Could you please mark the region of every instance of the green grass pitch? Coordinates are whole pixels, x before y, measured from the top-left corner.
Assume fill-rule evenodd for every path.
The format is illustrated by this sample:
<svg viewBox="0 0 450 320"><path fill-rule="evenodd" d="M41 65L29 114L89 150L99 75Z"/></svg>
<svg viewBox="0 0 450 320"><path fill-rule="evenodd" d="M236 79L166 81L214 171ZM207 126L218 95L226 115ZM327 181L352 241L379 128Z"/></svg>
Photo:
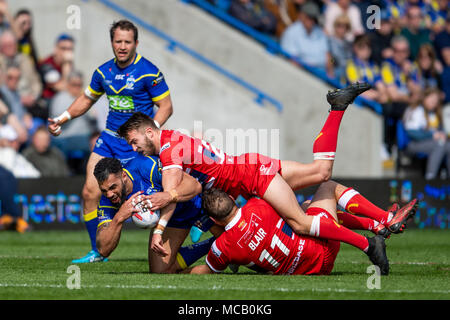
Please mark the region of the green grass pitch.
<svg viewBox="0 0 450 320"><path fill-rule="evenodd" d="M259 275L244 267L240 267L239 274L233 274L227 269L226 273L219 275L164 275L148 274L147 254L148 232L141 230L125 230L122 234L121 242L116 250L111 256L109 262L80 265L81 289L67 289L66 282L70 275L66 270L71 264L71 259L79 257L88 251L88 240L86 231L37 231L21 234L6 232L0 232L0 299L150 299L176 300L197 299L201 300L214 299L224 300L231 299L268 299L272 300L285 299L450 299L450 231L442 230L407 230L404 234L394 235L386 241L388 254L391 264L391 275L381 278L380 289L369 289L367 285L368 279L372 274L366 273L370 263L364 254L346 244L342 245L331 276L281 276Z"/></svg>

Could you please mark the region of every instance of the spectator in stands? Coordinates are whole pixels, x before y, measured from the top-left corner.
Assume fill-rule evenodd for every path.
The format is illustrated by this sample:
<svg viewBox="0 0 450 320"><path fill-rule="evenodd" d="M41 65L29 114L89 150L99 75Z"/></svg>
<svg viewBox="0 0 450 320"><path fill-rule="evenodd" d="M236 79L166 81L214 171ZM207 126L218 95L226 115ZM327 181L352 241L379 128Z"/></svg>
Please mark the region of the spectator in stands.
<svg viewBox="0 0 450 320"><path fill-rule="evenodd" d="M26 140L27 133L15 115L11 114L5 104L0 99L0 165L13 173L16 178L36 178L40 176L40 174L33 165L28 162L18 151L22 141Z"/></svg>
<svg viewBox="0 0 450 320"><path fill-rule="evenodd" d="M0 230L14 230L18 232L23 233L30 229L28 224L22 217L18 205L14 202L14 197L17 192L17 181L13 174L7 169L0 165Z"/></svg>
<svg viewBox="0 0 450 320"><path fill-rule="evenodd" d="M281 40L281 48L294 59L299 59L301 63L314 67L327 72L328 75L333 76L333 68L328 39L320 26L318 26L318 21L320 14L318 6L313 2L307 1L301 8L297 21L287 28L283 34Z"/></svg>
<svg viewBox="0 0 450 320"><path fill-rule="evenodd" d="M386 88L381 78L379 67L374 62L370 60L371 52L371 45L369 35L360 35L355 38L353 45L353 58L349 60L346 66L346 79L348 83L361 82L366 82L371 84L373 88L363 93L362 96L368 99L376 101L382 104L386 103L388 99Z"/></svg>
<svg viewBox="0 0 450 320"><path fill-rule="evenodd" d="M426 179L434 179L438 177L440 167L445 157L446 160L447 173L450 173L450 140L448 140L446 133L442 131L442 114L440 96L440 91L435 88L430 88L424 91L424 97L421 105L413 105L408 107L405 112L403 119L404 126L411 141L409 143L407 147L407 152L411 154L423 153L428 155L425 176Z"/></svg>
<svg viewBox="0 0 450 320"><path fill-rule="evenodd" d="M37 69L38 63L38 57L32 34L32 16L30 11L26 9L21 9L15 14L14 21L14 31L18 40L18 51L28 56L32 59L35 68Z"/></svg>
<svg viewBox="0 0 450 320"><path fill-rule="evenodd" d="M351 31L347 35L347 40L352 41L356 35L362 34L365 30L362 24L361 13L357 6L353 5L350 0L336 0L336 2L329 1L327 5L324 14L324 26L325 32L329 35L334 35L334 28L333 28L336 18L344 14L348 16L350 20L351 27Z"/></svg>
<svg viewBox="0 0 450 320"><path fill-rule="evenodd" d="M391 41L394 36L393 27L390 16L387 10L382 10L380 14L380 27L367 34L370 38L372 53L371 60L373 60L377 65L381 66L382 62L387 59L392 59L393 55L393 50L391 47Z"/></svg>
<svg viewBox="0 0 450 320"><path fill-rule="evenodd" d="M57 39L52 55L46 58L38 65L44 82L44 89L42 95L44 99L48 102L59 92L66 89L67 85L67 77L73 69L74 47L74 41L73 37L67 34L61 34Z"/></svg>
<svg viewBox="0 0 450 320"><path fill-rule="evenodd" d="M40 126L35 132L32 137L31 144L23 152L24 157L34 165L39 171L43 177L65 177L69 176L70 172L63 153L57 148L51 146L51 140L49 132L47 130L46 126Z"/></svg>
<svg viewBox="0 0 450 320"><path fill-rule="evenodd" d="M265 0L265 5L266 9L272 13L275 17L277 22L275 34L277 38L280 38L285 29L290 25L296 20L301 7L307 0Z"/></svg>
<svg viewBox="0 0 450 320"><path fill-rule="evenodd" d="M8 8L8 4L7 4L6 0L0 0L0 35L5 31L10 29L11 26L10 23L11 20L10 15Z"/></svg>
<svg viewBox="0 0 450 320"><path fill-rule="evenodd" d="M37 102L42 90L42 84L40 78L33 65L31 58L23 54L18 52L17 41L14 35L11 31L4 31L0 37L0 70L4 75L9 65L17 65L21 72L21 77L18 86L18 88L22 104L32 113L39 113Z"/></svg>
<svg viewBox="0 0 450 320"><path fill-rule="evenodd" d="M57 137L53 140L53 144L65 153L68 157L72 151L80 151L86 154L90 152L89 145L89 138L92 132L92 127L90 117L85 116L74 119L65 125L64 131ZM54 118L62 114L73 101L82 93L83 87L82 74L77 71L72 71L67 78L67 89L61 91L55 95L50 104L50 117Z"/></svg>
<svg viewBox="0 0 450 320"><path fill-rule="evenodd" d="M28 137L27 130L23 125L21 121L16 114L14 114L10 106L5 103L7 100L0 90L0 131L2 131L0 137L5 136L7 137L7 141L10 141L9 146L13 147L17 152L21 145L27 141Z"/></svg>
<svg viewBox="0 0 450 320"><path fill-rule="evenodd" d="M437 0L427 4L426 22L429 23L429 27L434 34L437 34L441 32L445 29L446 18L449 11L449 0Z"/></svg>
<svg viewBox="0 0 450 320"><path fill-rule="evenodd" d="M431 42L430 31L424 27L424 15L420 7L416 5L414 5L407 8L407 23L406 27L401 30L401 34L408 40L410 49L410 59L415 60L420 47L424 44Z"/></svg>
<svg viewBox="0 0 450 320"><path fill-rule="evenodd" d="M440 77L443 70L443 67L441 63L437 58L433 47L430 43L426 43L420 47L414 66L417 68L418 80L422 90L429 88L440 88Z"/></svg>
<svg viewBox="0 0 450 320"><path fill-rule="evenodd" d="M446 18L445 23L445 27L443 31L436 35L436 36L433 43L438 57L443 64L445 62L444 61L441 53L443 48L448 47L450 47L450 11L449 11Z"/></svg>
<svg viewBox="0 0 450 320"><path fill-rule="evenodd" d="M352 55L351 43L346 39L346 35L350 30L350 21L346 15L343 15L335 19L334 28L334 35L330 36L329 37L330 53L332 57L334 68L334 77L340 81L343 85L345 82L345 70L347 62L351 59Z"/></svg>
<svg viewBox="0 0 450 320"><path fill-rule="evenodd" d="M24 124L27 129L31 127L31 120L20 99L19 89L19 81L21 76L19 67L15 65L12 65L7 68L5 78L4 84L0 88L0 92L4 101L14 115Z"/></svg>
<svg viewBox="0 0 450 320"><path fill-rule="evenodd" d="M233 0L230 6L229 11L230 14L239 20L253 28L261 32L273 35L275 34L277 21L275 17L272 13L265 9L264 5L263 0Z"/></svg>
<svg viewBox="0 0 450 320"><path fill-rule="evenodd" d="M446 104L450 103L450 44L448 47L444 47L441 51L443 58L444 64L444 68L441 76L441 80L442 88L444 95L444 101Z"/></svg>
<svg viewBox="0 0 450 320"><path fill-rule="evenodd" d="M409 55L409 44L406 38L399 36L395 36L392 41L392 46L394 53L392 59L388 59L383 62L381 69L382 80L386 86L389 99L390 102L383 105L383 110L385 123L384 128L384 139L388 154L390 154L395 143L397 121L401 119L407 106L417 103L420 98L420 86L418 82L418 75L412 67L412 62L408 59Z"/></svg>

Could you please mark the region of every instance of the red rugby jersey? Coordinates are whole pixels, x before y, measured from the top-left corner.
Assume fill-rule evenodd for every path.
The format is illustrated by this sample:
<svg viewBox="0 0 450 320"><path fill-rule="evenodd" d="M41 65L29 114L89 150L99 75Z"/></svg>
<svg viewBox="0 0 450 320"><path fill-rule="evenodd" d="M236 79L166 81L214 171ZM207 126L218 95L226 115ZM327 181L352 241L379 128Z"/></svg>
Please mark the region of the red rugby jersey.
<svg viewBox="0 0 450 320"><path fill-rule="evenodd" d="M324 245L323 240L295 234L292 230L268 203L261 199L252 198L238 212L231 222L225 227L225 231L213 244L206 258L206 262L210 268L216 272L224 271L229 264L236 264L249 266L256 265L275 274L314 274L320 271L324 256Z"/></svg>

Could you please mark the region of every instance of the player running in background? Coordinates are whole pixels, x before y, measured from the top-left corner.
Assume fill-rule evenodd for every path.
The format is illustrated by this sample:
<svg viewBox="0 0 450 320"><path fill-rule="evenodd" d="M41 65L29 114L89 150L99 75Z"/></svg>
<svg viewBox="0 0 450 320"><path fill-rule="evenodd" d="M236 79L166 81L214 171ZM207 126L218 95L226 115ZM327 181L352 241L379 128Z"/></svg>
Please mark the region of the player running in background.
<svg viewBox="0 0 450 320"><path fill-rule="evenodd" d="M104 257L108 257L118 245L124 221L131 217L133 213L138 212L133 204L133 200L137 202L138 196L142 196L142 201L147 201L145 196L162 190L161 179L161 170L158 158L139 155L122 166L121 162L114 158L103 158L95 165L94 174L102 194L98 207L98 226L96 238L98 251ZM186 174L183 181L177 189L180 200L193 199L178 203L173 216L167 226L163 239L163 245L168 255L163 257L150 250L151 232L149 239L149 248L148 252L150 273L173 273L188 266L207 253L210 247L214 237L193 245L185 247L181 247L188 234L191 227L203 214L201 207L201 195L194 196L201 188L200 184L193 178Z"/></svg>
<svg viewBox="0 0 450 320"><path fill-rule="evenodd" d="M177 199L176 188L183 178L183 170L198 179L205 189L212 187L220 188L235 198L240 195L247 199L257 196L267 201L283 218L295 233L346 242L362 250L383 269L386 262L382 253L381 244L374 239L365 237L335 223L329 219L322 219L318 216L306 215L299 205L293 191L312 185L319 184L330 179L337 145L337 139L340 122L348 105L360 94L371 87L367 84L353 84L344 89L331 91L327 95L327 99L332 107L324 126L314 142L313 147L314 162L307 164L291 161L282 161L254 153L237 156L230 156L205 141L187 136L172 130L159 130L148 116L136 113L119 128L119 135L125 138L137 152L147 155L159 155L163 168L163 189L167 192L156 194L150 198L155 208L162 208L160 222L169 221ZM357 195L356 191L348 192L345 199L358 202L360 214L370 217L378 221L384 221L391 232L396 233L402 224L413 212L415 200L404 207L395 215L381 209L372 211L373 206L365 199ZM159 223L153 235L152 249L163 255L164 251L161 245L161 236L165 227Z"/></svg>
<svg viewBox="0 0 450 320"><path fill-rule="evenodd" d="M106 94L109 101L109 111L105 130L96 141L96 145L88 160L86 172L86 180L82 191L84 220L90 237L92 250L85 256L71 262L78 263L104 261L103 257L98 253L95 240L98 220L97 215L97 206L101 193L93 173L96 164L102 157L114 157L125 163L137 155L128 144L116 134L116 130L131 116L133 112L139 111L149 116L153 117L158 126L164 124L171 115L173 111L169 89L160 70L136 51L138 44L138 29L130 22L126 20L121 20L113 23L110 29L110 36L113 52L115 57L103 64L94 71L90 84L82 95L75 100L64 113L54 119L49 119L48 129L54 136L58 136L64 123L87 112L100 97L101 95ZM157 113L153 109L155 104L158 108Z"/></svg>
<svg viewBox="0 0 450 320"><path fill-rule="evenodd" d="M279 274L327 275L331 273L340 247L340 241L320 239L294 233L290 227L267 202L261 199L252 198L242 208L238 208L232 198L220 189L210 188L203 193L203 207L206 213L219 225L224 226L225 230L213 243L206 259L206 265L200 265L184 270L185 273L201 274L223 272L229 264L246 265L254 270ZM342 195L347 188L334 182L332 183L325 183L320 186L309 204L305 204L306 214L312 216L318 216L322 219L329 219L332 223L337 224L338 218L336 211L336 194ZM377 240L382 244L382 253L388 262L385 250L384 238L380 235L376 235ZM389 262L379 273L386 276L389 272Z"/></svg>

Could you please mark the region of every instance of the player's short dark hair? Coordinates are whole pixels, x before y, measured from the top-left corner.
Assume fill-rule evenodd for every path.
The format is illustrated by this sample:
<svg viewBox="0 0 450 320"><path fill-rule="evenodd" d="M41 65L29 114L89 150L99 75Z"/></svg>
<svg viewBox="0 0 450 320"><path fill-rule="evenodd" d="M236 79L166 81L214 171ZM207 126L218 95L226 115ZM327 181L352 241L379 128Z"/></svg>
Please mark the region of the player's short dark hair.
<svg viewBox="0 0 450 320"><path fill-rule="evenodd" d="M136 112L124 123L120 126L117 132L120 137L127 138L128 133L133 130L140 130L140 129L149 127L153 129L158 129L154 122L152 118L145 114L141 112Z"/></svg>
<svg viewBox="0 0 450 320"><path fill-rule="evenodd" d="M206 214L213 218L217 220L223 220L230 214L232 210L235 205L234 201L229 197L229 195L220 189L215 188L211 188L204 191L202 195L202 207Z"/></svg>
<svg viewBox="0 0 450 320"><path fill-rule="evenodd" d="M134 34L134 41L136 42L138 39L138 30L136 26L131 22L128 20L122 19L124 20L114 21L110 28L110 34L111 42L113 41L115 30L118 28L124 30L132 30Z"/></svg>
<svg viewBox="0 0 450 320"><path fill-rule="evenodd" d="M100 160L95 166L94 171L94 175L98 182L101 183L107 180L111 173L112 174L117 174L122 172L123 168L121 163L119 159L105 157Z"/></svg>

